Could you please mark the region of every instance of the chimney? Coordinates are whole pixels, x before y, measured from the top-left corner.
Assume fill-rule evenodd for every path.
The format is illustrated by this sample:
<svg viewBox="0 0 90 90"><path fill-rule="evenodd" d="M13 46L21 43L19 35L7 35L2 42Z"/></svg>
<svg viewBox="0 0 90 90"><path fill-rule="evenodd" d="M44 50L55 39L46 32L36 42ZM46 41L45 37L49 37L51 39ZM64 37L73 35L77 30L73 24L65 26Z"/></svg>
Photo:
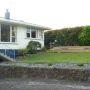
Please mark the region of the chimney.
<svg viewBox="0 0 90 90"><path fill-rule="evenodd" d="M10 13L7 8L5 14L5 19L10 19Z"/></svg>

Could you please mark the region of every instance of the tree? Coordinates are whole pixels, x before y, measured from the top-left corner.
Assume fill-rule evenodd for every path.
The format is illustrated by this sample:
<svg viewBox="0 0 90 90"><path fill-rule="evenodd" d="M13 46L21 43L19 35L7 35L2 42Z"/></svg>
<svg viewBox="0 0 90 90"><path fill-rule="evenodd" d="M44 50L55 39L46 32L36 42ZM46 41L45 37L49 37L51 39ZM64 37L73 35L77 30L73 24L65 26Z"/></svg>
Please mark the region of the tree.
<svg viewBox="0 0 90 90"><path fill-rule="evenodd" d="M85 45L89 46L90 44L90 26L85 26L84 25L83 30L79 36L79 39L80 45Z"/></svg>
<svg viewBox="0 0 90 90"><path fill-rule="evenodd" d="M74 46L79 45L78 35L79 37L79 35L82 31L82 27L75 27L73 28L66 28L55 30L50 31L46 32L45 33L45 46L48 47L49 47L50 43L54 43L54 46ZM58 42L55 42L56 41Z"/></svg>
<svg viewBox="0 0 90 90"><path fill-rule="evenodd" d="M55 34L53 30L53 32L51 31L47 31L49 32L45 32L45 46L46 48L50 48L50 43L53 43L55 40Z"/></svg>

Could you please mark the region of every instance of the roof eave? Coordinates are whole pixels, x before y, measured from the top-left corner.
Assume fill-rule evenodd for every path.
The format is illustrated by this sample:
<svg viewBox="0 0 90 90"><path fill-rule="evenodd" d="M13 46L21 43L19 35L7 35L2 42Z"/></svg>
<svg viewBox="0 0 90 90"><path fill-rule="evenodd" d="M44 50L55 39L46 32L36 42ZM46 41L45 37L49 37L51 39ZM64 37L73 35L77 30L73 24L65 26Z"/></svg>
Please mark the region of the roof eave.
<svg viewBox="0 0 90 90"><path fill-rule="evenodd" d="M8 20L4 19L0 19L0 22L3 23L11 24L24 26L26 26L30 27L28 26L38 28L44 30L51 30L51 28L38 25L30 23L22 22L24 21L11 20L12 19Z"/></svg>

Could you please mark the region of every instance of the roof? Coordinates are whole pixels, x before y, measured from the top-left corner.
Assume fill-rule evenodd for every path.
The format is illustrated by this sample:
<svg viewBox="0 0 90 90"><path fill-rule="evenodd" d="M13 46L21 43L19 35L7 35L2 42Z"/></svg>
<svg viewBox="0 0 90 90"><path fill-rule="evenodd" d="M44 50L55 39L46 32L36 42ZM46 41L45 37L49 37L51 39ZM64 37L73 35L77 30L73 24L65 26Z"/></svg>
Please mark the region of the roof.
<svg viewBox="0 0 90 90"><path fill-rule="evenodd" d="M39 25L30 23L25 22L20 20L19 22L19 20L15 20L11 19L0 18L0 22L3 23L11 24L24 26L29 27L31 27L41 29L46 30L50 30L51 28Z"/></svg>

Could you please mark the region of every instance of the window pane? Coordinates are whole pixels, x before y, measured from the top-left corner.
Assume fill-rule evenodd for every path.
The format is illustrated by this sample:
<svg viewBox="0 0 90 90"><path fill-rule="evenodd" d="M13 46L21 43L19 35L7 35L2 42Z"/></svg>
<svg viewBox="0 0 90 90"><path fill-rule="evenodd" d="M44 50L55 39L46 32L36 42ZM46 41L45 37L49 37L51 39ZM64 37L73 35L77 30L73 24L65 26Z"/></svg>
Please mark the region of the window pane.
<svg viewBox="0 0 90 90"><path fill-rule="evenodd" d="M10 25L1 24L1 42L10 42Z"/></svg>
<svg viewBox="0 0 90 90"><path fill-rule="evenodd" d="M12 42L15 42L15 37L12 37Z"/></svg>
<svg viewBox="0 0 90 90"><path fill-rule="evenodd" d="M15 42L16 40L16 27L14 26L10 27L13 29L11 29L12 31L11 38L11 42Z"/></svg>
<svg viewBox="0 0 90 90"><path fill-rule="evenodd" d="M15 36L15 31L12 31L12 36Z"/></svg>
<svg viewBox="0 0 90 90"><path fill-rule="evenodd" d="M27 33L27 37L29 38L30 37L30 33Z"/></svg>
<svg viewBox="0 0 90 90"><path fill-rule="evenodd" d="M31 31L31 36L32 38L36 38L36 31Z"/></svg>
<svg viewBox="0 0 90 90"><path fill-rule="evenodd" d="M14 30L14 26L12 26L12 30Z"/></svg>
<svg viewBox="0 0 90 90"><path fill-rule="evenodd" d="M26 34L27 38L30 38L30 28L27 28L27 30Z"/></svg>

